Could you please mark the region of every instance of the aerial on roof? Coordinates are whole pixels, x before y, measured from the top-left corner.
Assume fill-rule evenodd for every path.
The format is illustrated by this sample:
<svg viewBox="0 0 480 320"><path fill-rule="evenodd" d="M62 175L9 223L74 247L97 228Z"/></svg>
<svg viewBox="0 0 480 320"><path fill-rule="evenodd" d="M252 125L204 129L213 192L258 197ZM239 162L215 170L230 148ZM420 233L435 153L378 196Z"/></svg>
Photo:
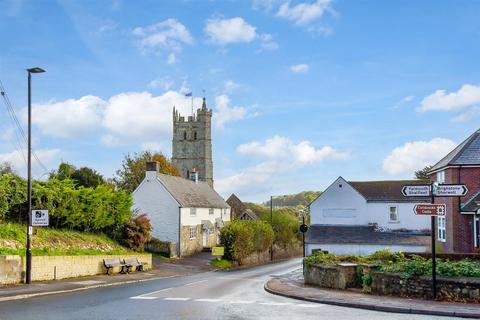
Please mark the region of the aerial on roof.
<svg viewBox="0 0 480 320"><path fill-rule="evenodd" d="M157 173L157 178L168 191L182 207L211 208L229 208L229 206L221 196L205 182L200 181L196 182L179 177Z"/></svg>
<svg viewBox="0 0 480 320"><path fill-rule="evenodd" d="M429 197L405 197L402 193L402 187L406 185L420 185L429 184L431 181L423 180L393 180L389 181L365 181L361 182L349 181L348 183L364 197L368 201L384 201L407 202L424 202L429 201Z"/></svg>
<svg viewBox="0 0 480 320"><path fill-rule="evenodd" d="M441 169L448 166L469 165L480 165L480 129L479 129L473 133L473 134L460 144L453 150L449 153L436 164L431 168L430 172L432 173Z"/></svg>

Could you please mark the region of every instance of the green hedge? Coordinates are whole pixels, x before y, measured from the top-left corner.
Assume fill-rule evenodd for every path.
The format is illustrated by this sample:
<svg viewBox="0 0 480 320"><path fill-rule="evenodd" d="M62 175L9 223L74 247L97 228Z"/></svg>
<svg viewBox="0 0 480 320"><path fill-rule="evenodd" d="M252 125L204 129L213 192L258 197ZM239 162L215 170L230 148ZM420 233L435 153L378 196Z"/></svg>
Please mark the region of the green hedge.
<svg viewBox="0 0 480 320"><path fill-rule="evenodd" d="M262 252L269 249L273 242L274 234L271 226L263 221L252 221L236 220L238 221L233 221L221 229L220 238L221 243L225 248L225 253L224 258L229 260L236 261L241 264L243 259L244 259L254 252Z"/></svg>

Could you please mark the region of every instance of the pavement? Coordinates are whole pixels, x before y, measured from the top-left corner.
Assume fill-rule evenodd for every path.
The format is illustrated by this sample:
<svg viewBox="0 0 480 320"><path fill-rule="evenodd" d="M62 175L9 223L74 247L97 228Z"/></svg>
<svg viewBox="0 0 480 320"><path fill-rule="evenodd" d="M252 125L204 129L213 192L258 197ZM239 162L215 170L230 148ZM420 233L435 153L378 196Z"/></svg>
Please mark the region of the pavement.
<svg viewBox="0 0 480 320"><path fill-rule="evenodd" d="M75 320L92 319L113 319L117 320L130 319L252 319L258 320L297 319L330 319L361 320L406 319L410 320L431 319L442 319L444 317L393 313L348 308L344 307L297 300L271 294L264 290L264 286L267 281L281 277L301 268L301 259L294 259L277 263L245 269L228 271L210 271L153 280L52 295L39 296L26 299L0 302L0 319L5 320L15 319L30 320L62 320L67 318Z"/></svg>
<svg viewBox="0 0 480 320"><path fill-rule="evenodd" d="M299 300L346 307L399 313L416 314L470 318L480 318L480 305L476 304L468 304L414 299L386 296L379 296L361 293L360 291L340 290L327 289L310 286L304 284L302 270L298 269L295 271L273 278L266 282L265 286L265 290L270 293Z"/></svg>
<svg viewBox="0 0 480 320"><path fill-rule="evenodd" d="M152 257L153 269L143 272L133 272L129 274L100 275L85 277L50 281L34 282L29 285L22 284L9 286L0 286L0 301L6 301L23 299L47 295L64 293L110 286L116 286L168 278L184 276L215 270L210 264L211 253L203 252L187 258L167 260L155 257Z"/></svg>

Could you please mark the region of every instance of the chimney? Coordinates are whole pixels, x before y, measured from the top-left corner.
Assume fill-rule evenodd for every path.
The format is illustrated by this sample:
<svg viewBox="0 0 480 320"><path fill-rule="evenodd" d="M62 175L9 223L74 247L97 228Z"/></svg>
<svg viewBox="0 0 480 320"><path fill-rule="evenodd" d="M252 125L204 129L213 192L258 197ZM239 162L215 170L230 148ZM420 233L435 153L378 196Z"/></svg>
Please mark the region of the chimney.
<svg viewBox="0 0 480 320"><path fill-rule="evenodd" d="M158 166L159 168L158 162L154 161L147 161L146 164L146 176L147 180L155 179L157 176L158 170Z"/></svg>
<svg viewBox="0 0 480 320"><path fill-rule="evenodd" d="M197 173L195 167L193 170L188 172L188 176L189 180L194 181L196 183L198 183L198 171Z"/></svg>

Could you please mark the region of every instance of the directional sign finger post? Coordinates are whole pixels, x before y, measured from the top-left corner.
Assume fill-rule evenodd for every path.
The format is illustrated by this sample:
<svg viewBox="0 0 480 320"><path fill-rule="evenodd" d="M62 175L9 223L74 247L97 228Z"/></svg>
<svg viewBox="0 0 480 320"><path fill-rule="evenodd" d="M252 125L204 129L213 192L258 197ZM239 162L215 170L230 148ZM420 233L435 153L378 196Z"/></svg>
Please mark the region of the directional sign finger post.
<svg viewBox="0 0 480 320"><path fill-rule="evenodd" d="M431 185L407 185L402 187L402 194L407 197L425 197L430 196Z"/></svg>
<svg viewBox="0 0 480 320"><path fill-rule="evenodd" d="M435 187L434 185L434 194L435 196L444 197L452 197L465 196L468 192L468 190L466 186L462 184L441 184Z"/></svg>
<svg viewBox="0 0 480 320"><path fill-rule="evenodd" d="M414 213L417 215L440 216L444 216L446 212L446 205L444 204L418 204L414 206Z"/></svg>

